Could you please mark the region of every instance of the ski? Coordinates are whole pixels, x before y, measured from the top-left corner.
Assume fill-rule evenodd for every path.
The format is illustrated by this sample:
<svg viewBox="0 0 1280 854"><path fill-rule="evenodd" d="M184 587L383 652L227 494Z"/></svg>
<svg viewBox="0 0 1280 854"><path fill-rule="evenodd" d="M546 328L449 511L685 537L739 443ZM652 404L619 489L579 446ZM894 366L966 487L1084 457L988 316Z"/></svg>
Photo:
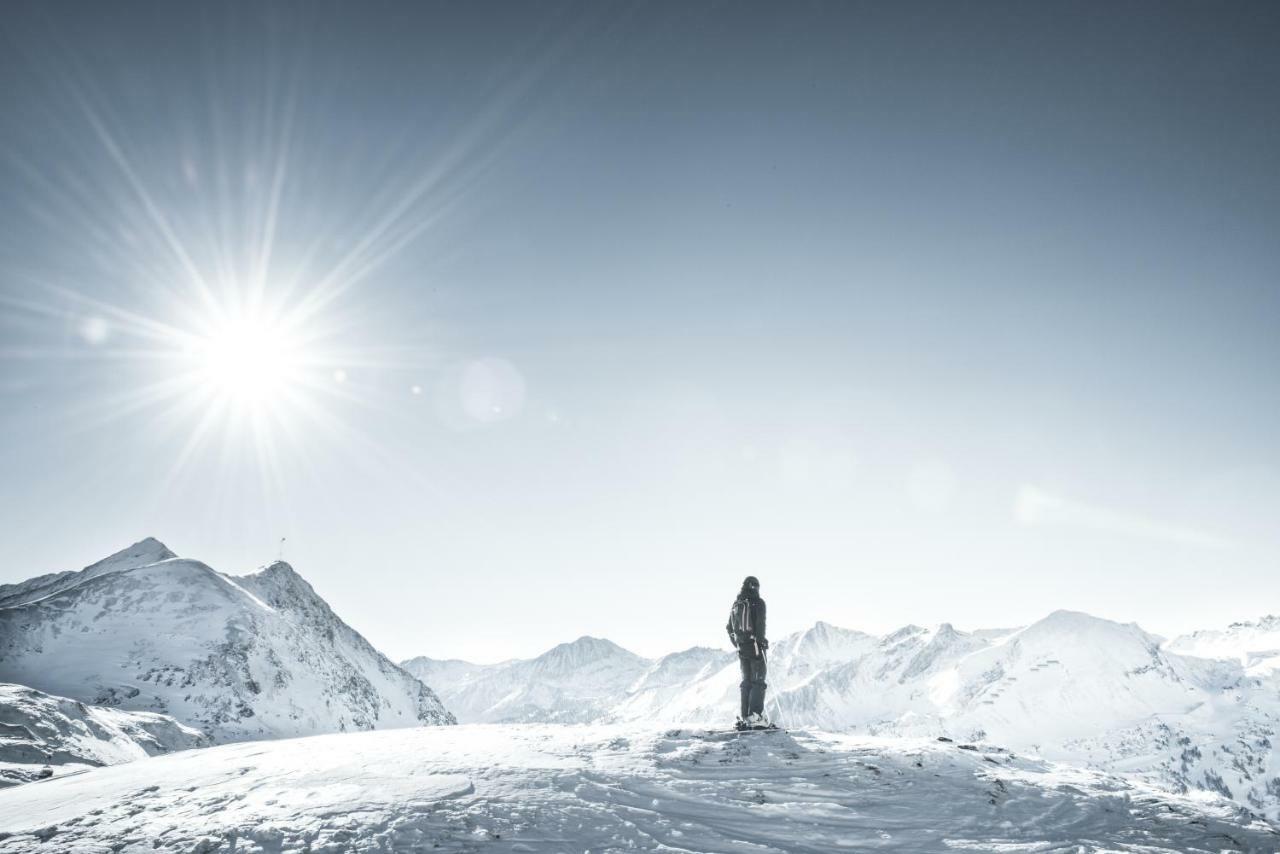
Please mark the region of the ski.
<svg viewBox="0 0 1280 854"><path fill-rule="evenodd" d="M786 730L776 725L771 725L767 727L745 728L736 728L708 730L703 732L702 737L746 735L760 733L786 733Z"/></svg>

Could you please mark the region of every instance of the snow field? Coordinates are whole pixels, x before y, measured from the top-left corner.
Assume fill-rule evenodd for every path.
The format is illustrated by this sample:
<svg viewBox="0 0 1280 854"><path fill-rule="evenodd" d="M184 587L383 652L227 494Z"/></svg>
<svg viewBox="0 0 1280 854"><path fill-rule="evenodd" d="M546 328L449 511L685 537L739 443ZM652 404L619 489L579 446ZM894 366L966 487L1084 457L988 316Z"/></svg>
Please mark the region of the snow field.
<svg viewBox="0 0 1280 854"><path fill-rule="evenodd" d="M998 749L934 741L807 733L706 734L701 728L639 729L630 726L470 725L353 733L227 745L136 761L0 791L0 847L7 852L281 852L398 851L505 852L828 852L835 851L972 852L1200 852L1280 850L1277 831L1216 796L1178 797L1114 776L1020 757Z"/></svg>

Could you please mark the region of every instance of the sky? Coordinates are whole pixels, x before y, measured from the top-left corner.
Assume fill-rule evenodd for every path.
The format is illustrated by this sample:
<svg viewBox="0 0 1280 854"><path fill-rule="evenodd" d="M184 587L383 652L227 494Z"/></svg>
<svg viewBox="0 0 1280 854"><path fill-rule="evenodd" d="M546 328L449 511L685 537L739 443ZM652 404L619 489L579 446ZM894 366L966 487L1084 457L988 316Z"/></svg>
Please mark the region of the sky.
<svg viewBox="0 0 1280 854"><path fill-rule="evenodd" d="M1280 611L1280 50L1280 9L1269 3L512 3L7 4L0 34L0 584L86 565L148 535L232 575L285 557L353 627L390 655L506 660L590 633L651 656L696 644L724 646L723 622L743 575L759 576L775 636L824 620L868 632L948 621L963 629L1025 624L1065 607L1171 634Z"/></svg>

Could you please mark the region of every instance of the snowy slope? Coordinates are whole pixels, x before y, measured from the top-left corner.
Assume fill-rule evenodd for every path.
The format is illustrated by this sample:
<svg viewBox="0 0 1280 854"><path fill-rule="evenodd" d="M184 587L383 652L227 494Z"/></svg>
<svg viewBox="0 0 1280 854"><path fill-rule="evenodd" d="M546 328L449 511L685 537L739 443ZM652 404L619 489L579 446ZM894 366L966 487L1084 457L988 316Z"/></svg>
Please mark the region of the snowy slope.
<svg viewBox="0 0 1280 854"><path fill-rule="evenodd" d="M147 756L208 745L208 741L201 733L163 715L91 706L70 699L48 695L20 685L0 684L0 786L22 783L87 767L127 762Z"/></svg>
<svg viewBox="0 0 1280 854"><path fill-rule="evenodd" d="M7 852L89 851L226 852L304 851L587 852L656 851L822 854L839 850L912 852L1139 852L1143 854L1278 850L1277 830L1215 795L1176 797L1111 775L925 739L895 739L810 733L703 736L688 730L647 730L618 726L472 725L333 735L195 750L0 791L0 831Z"/></svg>
<svg viewBox="0 0 1280 854"><path fill-rule="evenodd" d="M1049 745L1119 726L1129 726L1160 713L1182 714L1205 701L1215 687L1213 672L1160 650L1159 641L1132 624L1124 625L1069 611L1059 611L995 644L966 656L932 682L939 715L957 726L980 730L994 738L1012 743Z"/></svg>
<svg viewBox="0 0 1280 854"><path fill-rule="evenodd" d="M702 647L697 647L670 654L653 661L648 667L609 708L605 720L657 721L670 719L668 713L674 703L688 696L690 686L716 684L714 677L729 672L730 665L737 672L736 655L732 652Z"/></svg>
<svg viewBox="0 0 1280 854"><path fill-rule="evenodd" d="M168 714L220 741L453 722L430 689L386 659L340 619L288 564L275 563L253 576L228 577L195 560L159 556L172 553L152 539L78 573L10 587L9 606L0 609L0 679L91 704Z"/></svg>

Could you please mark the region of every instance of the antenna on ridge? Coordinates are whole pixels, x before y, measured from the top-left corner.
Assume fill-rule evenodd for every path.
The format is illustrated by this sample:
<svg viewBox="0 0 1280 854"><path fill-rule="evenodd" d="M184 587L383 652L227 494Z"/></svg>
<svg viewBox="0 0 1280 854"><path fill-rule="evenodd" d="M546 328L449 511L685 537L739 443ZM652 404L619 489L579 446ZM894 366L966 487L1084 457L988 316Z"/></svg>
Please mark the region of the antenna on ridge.
<svg viewBox="0 0 1280 854"><path fill-rule="evenodd" d="M278 561L283 562L283 558L284 546L286 539L285 537L280 538L278 553Z"/></svg>

